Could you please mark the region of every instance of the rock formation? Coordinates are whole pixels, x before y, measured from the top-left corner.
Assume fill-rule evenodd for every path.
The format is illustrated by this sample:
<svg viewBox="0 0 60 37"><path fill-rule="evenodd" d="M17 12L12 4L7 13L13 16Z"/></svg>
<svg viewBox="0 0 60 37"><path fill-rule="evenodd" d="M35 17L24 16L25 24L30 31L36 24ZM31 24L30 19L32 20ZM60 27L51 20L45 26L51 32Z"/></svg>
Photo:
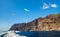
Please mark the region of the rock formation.
<svg viewBox="0 0 60 37"><path fill-rule="evenodd" d="M60 30L60 14L53 14L49 15L43 18L39 18L27 23L22 23L14 24L10 29L10 30L23 31L47 31L56 30Z"/></svg>

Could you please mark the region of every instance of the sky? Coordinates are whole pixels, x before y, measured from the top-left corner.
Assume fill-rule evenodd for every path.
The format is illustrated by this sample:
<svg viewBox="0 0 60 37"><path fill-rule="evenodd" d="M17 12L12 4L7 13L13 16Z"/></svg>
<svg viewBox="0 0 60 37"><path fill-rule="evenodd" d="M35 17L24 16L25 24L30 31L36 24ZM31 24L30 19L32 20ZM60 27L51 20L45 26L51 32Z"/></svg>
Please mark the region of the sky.
<svg viewBox="0 0 60 37"><path fill-rule="evenodd" d="M20 23L29 22L35 19L40 17L44 17L50 14L56 14L60 13L60 0L0 0L0 31L8 30L12 25L16 23Z"/></svg>

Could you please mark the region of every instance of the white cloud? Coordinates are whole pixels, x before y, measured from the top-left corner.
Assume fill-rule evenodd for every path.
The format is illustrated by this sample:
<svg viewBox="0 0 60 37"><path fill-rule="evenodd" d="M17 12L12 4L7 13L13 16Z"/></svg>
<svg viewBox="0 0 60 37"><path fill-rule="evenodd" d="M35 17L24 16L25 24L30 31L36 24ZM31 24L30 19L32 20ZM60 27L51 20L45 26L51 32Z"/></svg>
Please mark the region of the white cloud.
<svg viewBox="0 0 60 37"><path fill-rule="evenodd" d="M57 6L57 4L51 4L51 7L56 8Z"/></svg>
<svg viewBox="0 0 60 37"><path fill-rule="evenodd" d="M48 9L49 7L50 6L46 3L44 3L42 9Z"/></svg>
<svg viewBox="0 0 60 37"><path fill-rule="evenodd" d="M29 12L27 11L31 11L29 9L25 8L24 7L24 11Z"/></svg>

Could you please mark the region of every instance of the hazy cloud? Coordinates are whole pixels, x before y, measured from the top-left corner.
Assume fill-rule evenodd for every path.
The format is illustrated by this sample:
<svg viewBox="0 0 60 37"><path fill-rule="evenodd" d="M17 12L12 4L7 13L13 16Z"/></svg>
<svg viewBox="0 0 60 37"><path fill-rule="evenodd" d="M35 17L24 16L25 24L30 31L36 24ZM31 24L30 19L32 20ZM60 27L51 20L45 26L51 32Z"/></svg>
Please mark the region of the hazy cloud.
<svg viewBox="0 0 60 37"><path fill-rule="evenodd" d="M14 16L17 14L13 13L10 15Z"/></svg>
<svg viewBox="0 0 60 37"><path fill-rule="evenodd" d="M31 11L29 9L25 8L24 7L24 11L29 12L27 11Z"/></svg>
<svg viewBox="0 0 60 37"><path fill-rule="evenodd" d="M51 4L51 7L56 8L57 6L57 4Z"/></svg>
<svg viewBox="0 0 60 37"><path fill-rule="evenodd" d="M46 3L44 3L42 9L48 9L49 7L50 6Z"/></svg>

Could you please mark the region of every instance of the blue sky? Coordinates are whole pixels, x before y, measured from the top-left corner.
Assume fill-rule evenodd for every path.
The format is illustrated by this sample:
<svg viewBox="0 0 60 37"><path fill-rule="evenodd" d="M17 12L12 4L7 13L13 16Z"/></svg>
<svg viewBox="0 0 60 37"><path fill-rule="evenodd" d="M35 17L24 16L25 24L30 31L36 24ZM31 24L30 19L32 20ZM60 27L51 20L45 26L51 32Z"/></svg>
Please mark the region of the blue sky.
<svg viewBox="0 0 60 37"><path fill-rule="evenodd" d="M0 31L4 30L8 30L13 24L17 23L28 22L40 17L44 17L50 14L55 14L60 13L60 0L0 0Z"/></svg>

